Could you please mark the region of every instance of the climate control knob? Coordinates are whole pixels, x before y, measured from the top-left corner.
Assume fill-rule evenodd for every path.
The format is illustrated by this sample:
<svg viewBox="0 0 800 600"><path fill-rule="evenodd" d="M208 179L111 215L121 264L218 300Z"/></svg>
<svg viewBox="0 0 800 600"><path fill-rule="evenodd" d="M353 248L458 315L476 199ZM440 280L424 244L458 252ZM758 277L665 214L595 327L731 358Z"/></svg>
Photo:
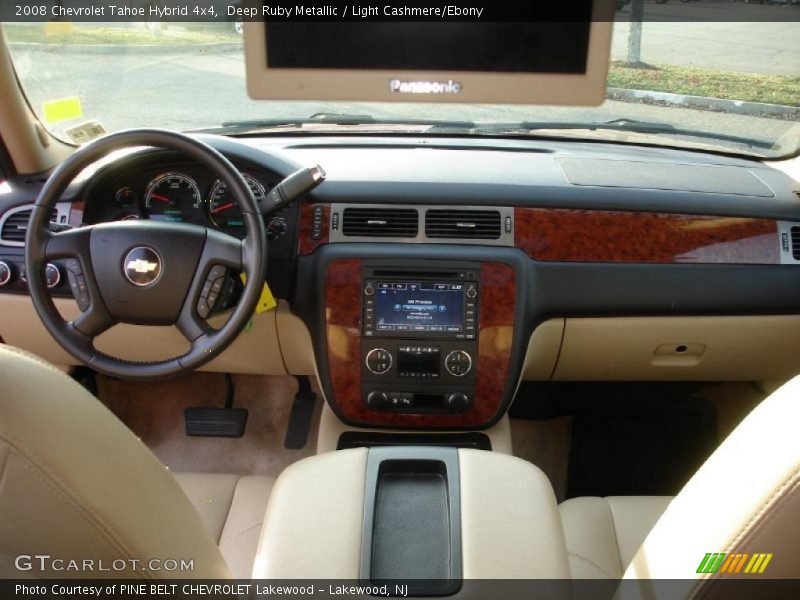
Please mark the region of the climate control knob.
<svg viewBox="0 0 800 600"><path fill-rule="evenodd" d="M469 373L472 367L472 358L468 353L462 350L455 350L448 354L445 360L445 367L450 374L456 377L462 377Z"/></svg>
<svg viewBox="0 0 800 600"><path fill-rule="evenodd" d="M448 395L445 401L447 408L456 411L462 411L467 409L469 405L469 399L467 395L461 392L457 392Z"/></svg>
<svg viewBox="0 0 800 600"><path fill-rule="evenodd" d="M47 288L52 289L59 285L62 279L61 270L57 264L51 263L47 263L45 270L45 280Z"/></svg>
<svg viewBox="0 0 800 600"><path fill-rule="evenodd" d="M367 353L365 362L368 370L375 374L381 375L387 373L391 368L393 360L392 354L387 350L383 348L376 348L371 350Z"/></svg>
<svg viewBox="0 0 800 600"><path fill-rule="evenodd" d="M11 265L5 261L0 261L0 287L4 286L10 282L12 278L13 274Z"/></svg>
<svg viewBox="0 0 800 600"><path fill-rule="evenodd" d="M373 410L380 410L384 408L388 405L389 401L387 393L382 391L374 390L369 393L366 400L367 407Z"/></svg>

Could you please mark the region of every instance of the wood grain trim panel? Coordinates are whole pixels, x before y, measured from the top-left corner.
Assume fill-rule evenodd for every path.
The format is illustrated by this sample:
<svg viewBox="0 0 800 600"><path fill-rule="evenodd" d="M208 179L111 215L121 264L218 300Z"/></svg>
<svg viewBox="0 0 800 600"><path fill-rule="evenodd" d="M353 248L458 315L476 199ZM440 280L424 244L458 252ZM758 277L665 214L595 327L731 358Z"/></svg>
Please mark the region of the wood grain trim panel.
<svg viewBox="0 0 800 600"><path fill-rule="evenodd" d="M781 264L777 222L767 219L761 219L636 212L559 209L515 208L515 244L533 259L545 261L671 263L740 264Z"/></svg>
<svg viewBox="0 0 800 600"><path fill-rule="evenodd" d="M361 394L360 324L361 290L361 261L357 259L341 259L330 262L326 271L325 307L328 372L332 397L340 415L351 422L371 426L400 426L412 428L467 428L483 426L492 420L500 409L503 397L508 385L516 304L516 281L514 269L506 264L485 262L481 267L477 371L476 376L477 399L466 413L456 415L406 414L372 411L365 406Z"/></svg>
<svg viewBox="0 0 800 600"><path fill-rule="evenodd" d="M329 236L330 205L325 203L313 203L303 202L300 206L299 214L298 237L298 253L302 256L310 254L319 246L328 242ZM315 206L323 206L322 237L317 240L313 239L312 234L314 211Z"/></svg>
<svg viewBox="0 0 800 600"><path fill-rule="evenodd" d="M361 259L339 259L331 262L326 269L325 286L326 351L328 364L328 375L333 396L330 400L336 403L345 417L352 420L361 420L366 409L362 409L361 392L360 328L361 310Z"/></svg>

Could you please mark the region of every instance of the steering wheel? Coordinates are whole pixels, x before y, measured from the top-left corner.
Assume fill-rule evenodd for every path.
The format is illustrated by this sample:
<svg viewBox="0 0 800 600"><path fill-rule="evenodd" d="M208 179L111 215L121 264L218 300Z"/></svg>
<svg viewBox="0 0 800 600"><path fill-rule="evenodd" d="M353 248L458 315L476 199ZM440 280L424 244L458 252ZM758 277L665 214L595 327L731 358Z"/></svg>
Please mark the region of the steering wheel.
<svg viewBox="0 0 800 600"><path fill-rule="evenodd" d="M122 378L148 380L167 378L191 371L211 360L230 345L251 318L261 293L267 257L267 242L259 207L245 179L227 158L205 143L182 134L156 129L139 129L114 133L82 147L56 168L43 187L32 212L26 237L25 259L28 287L35 309L48 331L67 352L96 371ZM68 185L83 169L113 151L142 145L177 151L203 165L223 181L241 206L247 235L244 241L200 225L142 220L97 224L55 233L49 229L50 212ZM154 362L134 362L107 355L94 348L95 338L118 322L139 325L174 325L190 343L190 349L180 357ZM237 306L221 329L213 329L200 314L209 315L204 305L212 287L225 273L225 267L248 275ZM44 272L47 261L64 258L81 313L72 321L64 322L45 287Z"/></svg>

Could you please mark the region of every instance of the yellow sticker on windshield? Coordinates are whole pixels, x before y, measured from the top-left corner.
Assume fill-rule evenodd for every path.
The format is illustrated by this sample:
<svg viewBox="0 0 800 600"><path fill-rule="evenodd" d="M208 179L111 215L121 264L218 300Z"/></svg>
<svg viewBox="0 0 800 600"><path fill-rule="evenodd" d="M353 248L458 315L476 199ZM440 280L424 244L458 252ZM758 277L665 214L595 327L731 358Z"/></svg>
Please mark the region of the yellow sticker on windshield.
<svg viewBox="0 0 800 600"><path fill-rule="evenodd" d="M277 302L272 293L267 283L265 282L255 310L256 314L259 314L276 308ZM246 274L241 273L240 276L243 283L246 283Z"/></svg>
<svg viewBox="0 0 800 600"><path fill-rule="evenodd" d="M71 97L45 102L42 105L44 118L49 124L53 124L72 119L81 118L83 115L80 98L76 97Z"/></svg>

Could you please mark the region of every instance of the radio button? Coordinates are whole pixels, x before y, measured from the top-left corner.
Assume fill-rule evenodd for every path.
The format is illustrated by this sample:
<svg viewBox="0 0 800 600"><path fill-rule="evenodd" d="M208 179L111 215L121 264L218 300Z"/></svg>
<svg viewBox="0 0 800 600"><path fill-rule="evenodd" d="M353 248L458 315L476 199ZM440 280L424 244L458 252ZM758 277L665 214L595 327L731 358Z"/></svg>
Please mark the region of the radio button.
<svg viewBox="0 0 800 600"><path fill-rule="evenodd" d="M445 403L448 408L455 411L463 411L468 408L469 404L469 397L465 394L460 392L456 392L448 395L445 400Z"/></svg>
<svg viewBox="0 0 800 600"><path fill-rule="evenodd" d="M375 390L370 392L367 397L366 402L368 407L374 410L379 410L385 408L390 403L389 396L384 392Z"/></svg>

